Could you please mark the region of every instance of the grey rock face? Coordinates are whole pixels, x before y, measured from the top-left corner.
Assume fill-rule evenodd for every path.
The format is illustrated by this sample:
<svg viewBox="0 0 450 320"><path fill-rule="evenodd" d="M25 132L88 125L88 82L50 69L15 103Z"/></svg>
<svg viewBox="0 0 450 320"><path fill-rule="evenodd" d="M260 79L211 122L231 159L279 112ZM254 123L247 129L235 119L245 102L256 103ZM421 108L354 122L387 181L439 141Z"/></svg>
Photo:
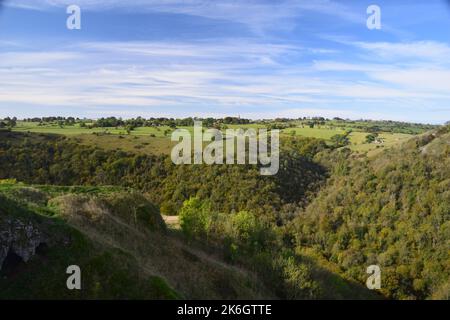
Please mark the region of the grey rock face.
<svg viewBox="0 0 450 320"><path fill-rule="evenodd" d="M30 221L26 222L18 219L4 219L2 222L0 219L0 271L4 261L10 250L23 259L26 263L31 257L35 255L36 249L40 244L46 242L46 236Z"/></svg>

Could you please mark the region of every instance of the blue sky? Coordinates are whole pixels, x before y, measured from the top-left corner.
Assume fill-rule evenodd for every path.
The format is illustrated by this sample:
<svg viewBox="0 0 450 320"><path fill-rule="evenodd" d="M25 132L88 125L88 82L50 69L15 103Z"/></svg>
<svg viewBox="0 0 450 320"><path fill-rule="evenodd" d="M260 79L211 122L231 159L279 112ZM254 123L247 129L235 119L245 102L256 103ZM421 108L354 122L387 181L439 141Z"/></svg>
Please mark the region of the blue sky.
<svg viewBox="0 0 450 320"><path fill-rule="evenodd" d="M0 117L13 116L24 117L58 115L96 118L106 116L116 116L126 118L140 116L235 116L259 118L316 116L399 120L432 123L441 123L450 120L450 3L443 0L406 1L296 0L131 0L127 1L111 0L6 0L0 12ZM81 30L67 30L66 25L66 7L73 4L81 7ZM366 8L373 3L381 8L382 30L368 30Z"/></svg>

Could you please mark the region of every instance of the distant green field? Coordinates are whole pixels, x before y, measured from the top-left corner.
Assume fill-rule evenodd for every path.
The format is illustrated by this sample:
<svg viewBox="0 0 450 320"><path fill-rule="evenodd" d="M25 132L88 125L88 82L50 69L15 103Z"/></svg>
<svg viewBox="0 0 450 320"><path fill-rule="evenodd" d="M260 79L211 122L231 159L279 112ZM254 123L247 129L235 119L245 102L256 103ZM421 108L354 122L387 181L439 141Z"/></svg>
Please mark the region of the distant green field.
<svg viewBox="0 0 450 320"><path fill-rule="evenodd" d="M344 130L332 128L331 129L325 128L320 128L300 127L296 127L298 128L293 128L283 129L282 132L283 134L292 135L293 132L295 132L295 135L307 137L317 138L326 140L330 140L331 137L337 134L343 134Z"/></svg>
<svg viewBox="0 0 450 320"><path fill-rule="evenodd" d="M47 125L43 126L39 126L38 123L22 122L19 121L13 131L29 132L69 135L74 135L100 133L104 133L116 135L127 135L126 129L122 128L107 127L105 128L83 128L78 125L70 126ZM282 129L282 133L289 135L295 132L295 135L318 138L328 140L334 135L341 134L345 131L341 129L299 127L295 128ZM130 135L139 135L137 136L153 135L157 137L171 136L163 134L173 130L167 126L163 127L140 127L136 128L130 132ZM266 126L259 124L250 124L246 125L228 125L227 128L235 130L241 128L245 130L251 128L257 129L262 128ZM188 129L192 134L192 127L177 127L181 129Z"/></svg>
<svg viewBox="0 0 450 320"><path fill-rule="evenodd" d="M350 147L353 151L358 152L367 152L368 156L373 156L380 152L384 149L391 147L406 141L412 137L412 135L399 133L382 133L378 136L385 141L381 144L377 144L373 143L369 144L365 143L365 139L366 133L364 133L364 139L361 139L361 137L352 139L351 137L352 144Z"/></svg>
<svg viewBox="0 0 450 320"><path fill-rule="evenodd" d="M60 126L55 124L42 126L39 126L38 123L24 122L18 122L16 127L12 130L17 131L26 132L47 133L51 134L74 135L86 134L101 133L107 133L119 135L126 135L127 131L123 128L108 127L104 128L83 128L78 125L70 126ZM168 127L140 127L135 129L131 133L131 135L154 135L157 137L164 137L164 131L171 129Z"/></svg>
<svg viewBox="0 0 450 320"><path fill-rule="evenodd" d="M170 134L174 130L167 126L155 127L137 127L128 134L125 128L117 128L113 127L103 128L83 128L78 125L68 126L60 126L56 124L48 124L41 126L37 123L25 122L19 121L13 131L65 135L79 143L90 145L96 145L105 149L120 150L134 152L156 154L169 154L175 142L170 142ZM354 152L368 153L368 155L373 155L386 148L406 140L413 135L398 133L383 133L379 136L385 141L381 144L366 144L366 137L368 133L353 129L349 136L350 142L349 146ZM329 142L332 137L337 134L343 134L347 128L339 128L331 126L317 126L313 128L300 124L299 123L298 127L288 128L281 130L282 135L286 137L293 136L299 136L322 139ZM266 127L262 124L249 124L245 125L227 125L227 128L235 130L241 128L245 130L251 128L257 129ZM193 133L193 127L178 127L181 129L186 129Z"/></svg>

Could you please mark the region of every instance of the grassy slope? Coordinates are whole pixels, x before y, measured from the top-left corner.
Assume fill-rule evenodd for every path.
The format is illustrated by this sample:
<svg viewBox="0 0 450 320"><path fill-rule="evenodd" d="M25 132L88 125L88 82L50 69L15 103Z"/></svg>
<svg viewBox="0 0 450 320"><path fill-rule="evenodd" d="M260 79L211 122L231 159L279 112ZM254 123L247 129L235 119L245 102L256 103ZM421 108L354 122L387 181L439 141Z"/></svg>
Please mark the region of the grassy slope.
<svg viewBox="0 0 450 320"><path fill-rule="evenodd" d="M356 132L352 132L350 135L350 140L353 144L349 147L353 151L363 153L367 152L367 156L371 157L375 156L384 150L384 149L397 146L410 139L412 136L408 134L396 133L383 133L379 134L379 138L383 139L384 143L381 145L377 145L373 143L369 144L365 142L366 133Z"/></svg>
<svg viewBox="0 0 450 320"><path fill-rule="evenodd" d="M178 293L169 287L163 279L158 276L141 275L137 262L133 257L118 249L100 245L90 240L80 232L58 219L42 216L10 199L0 195L0 222L9 219L19 220L25 223L34 225L37 229L49 235L48 246L39 252L27 263L23 262L11 269L1 271L0 286L0 299L90 299L94 298L107 299L172 299L180 297ZM82 271L82 290L68 290L66 286L66 268L70 265L79 265Z"/></svg>
<svg viewBox="0 0 450 320"><path fill-rule="evenodd" d="M262 288L250 274L227 265L210 256L187 247L166 233L159 226L160 216L142 196L109 188L62 187L42 186L29 187L18 184L0 184L0 221L7 218L20 219L36 224L53 239L45 252L34 256L27 264L23 263L9 273L0 277L0 298L57 298L70 299L74 298L131 299L163 299L183 297L196 298L262 298L271 296L266 289ZM65 270L69 264L80 265L82 272L82 291L68 291L65 285L67 277ZM139 218L149 221L151 217L158 218L144 228L145 224ZM139 223L132 223L137 218ZM60 239L71 239L64 242Z"/></svg>

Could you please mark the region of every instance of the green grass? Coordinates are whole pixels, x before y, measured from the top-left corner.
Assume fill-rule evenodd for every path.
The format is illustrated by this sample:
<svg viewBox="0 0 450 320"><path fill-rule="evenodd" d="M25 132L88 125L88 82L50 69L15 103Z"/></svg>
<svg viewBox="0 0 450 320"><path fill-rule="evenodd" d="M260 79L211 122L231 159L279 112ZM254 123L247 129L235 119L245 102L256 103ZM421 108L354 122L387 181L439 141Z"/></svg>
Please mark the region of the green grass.
<svg viewBox="0 0 450 320"><path fill-rule="evenodd" d="M408 140L412 137L412 135L399 133L383 133L379 134L379 138L383 139L384 142L382 144L370 143L371 144L365 143L365 136L368 134L359 132L360 133L353 132L350 139L352 143L350 149L354 151L359 153L363 153L367 152L367 155L370 157L374 156L384 150L384 149L392 147Z"/></svg>
<svg viewBox="0 0 450 320"><path fill-rule="evenodd" d="M64 135L80 144L93 145L108 150L120 150L129 152L149 154L169 154L176 143L170 140L170 133L174 130L167 126L157 127L137 127L128 134L124 128L83 128L78 125L70 126L60 126L56 124L46 124L40 127L37 123L25 122L19 121L17 126L12 131ZM382 150L402 142L413 136L409 134L397 133L381 133L380 136L385 142L381 144L372 143L368 145L365 140L368 133L354 128L350 125L347 127L334 127L331 122L327 125L317 126L313 128L297 123L297 127L283 129L281 132L284 137L294 136L298 136L321 139L330 142L331 137L337 134L344 134L347 129L353 129L349 136L350 142L350 149L359 153L368 153L369 156L373 156ZM262 124L249 124L245 125L227 125L227 128L235 130L241 128L245 130L252 128L257 129L266 127ZM179 127L179 129L186 129L193 135L193 127Z"/></svg>
<svg viewBox="0 0 450 320"><path fill-rule="evenodd" d="M109 194L126 190L125 188L116 186L67 186L45 185L34 185L30 186L23 183L14 181L14 179L0 179L0 193L8 193L25 188L32 188L38 190L47 194L50 196L57 196L69 193L74 194Z"/></svg>
<svg viewBox="0 0 450 320"><path fill-rule="evenodd" d="M34 185L30 186L20 182L15 182L9 179L10 180L0 180L0 194L12 199L23 206L41 215L49 217L58 217L59 209L55 206L49 204L49 199L68 194L82 195L84 194L100 196L106 196L126 191L126 189L124 188L112 186L103 186L99 187L95 186L65 186L43 185Z"/></svg>
<svg viewBox="0 0 450 320"><path fill-rule="evenodd" d="M67 136L86 134L103 133L107 133L115 135L127 135L127 131L123 128L108 127L102 128L83 128L78 125L68 126L60 126L56 124L46 124L42 126L39 126L38 123L29 122L25 122L19 121L13 131L43 133L54 134L69 135ZM137 128L129 133L132 135L142 136L145 135L154 135L157 137L164 137L164 130L171 130L168 126L162 127L141 127Z"/></svg>
<svg viewBox="0 0 450 320"><path fill-rule="evenodd" d="M44 251L34 255L32 259L26 263L21 263L12 270L0 270L0 299L177 299L182 297L168 285L162 278L154 276L144 277L135 258L119 249L102 247L92 241L58 217L47 217L43 216L33 209L35 204L30 206L24 206L23 200L17 201L9 194L5 196L5 191L12 191L19 186L3 184L0 191L0 231L3 227L5 222L12 218L36 229L50 236L47 240L48 245ZM68 290L66 286L66 268L70 265L79 265L82 272L82 290ZM15 229L16 234L23 231Z"/></svg>
<svg viewBox="0 0 450 320"><path fill-rule="evenodd" d="M0 232L4 221L13 218L39 229L39 231L52 236L44 253L36 254L31 260L16 267L12 274L7 270L0 271L0 299L178 299L182 297L161 278L156 276L144 277L135 258L121 250L99 246L84 235L67 224L58 213L59 208L48 205L48 199L64 194L78 194L113 195L122 189L117 187L93 187L73 186L65 187L41 185L30 186L10 180L0 180ZM82 290L67 291L66 284L67 275L65 271L68 265L79 265L82 271Z"/></svg>
<svg viewBox="0 0 450 320"><path fill-rule="evenodd" d="M297 127L295 128L290 128L282 130L282 134L292 135L292 131L293 133L294 131L296 136L301 136L322 139L330 141L331 137L337 134L342 134L346 131L339 129L317 128L301 127Z"/></svg>

